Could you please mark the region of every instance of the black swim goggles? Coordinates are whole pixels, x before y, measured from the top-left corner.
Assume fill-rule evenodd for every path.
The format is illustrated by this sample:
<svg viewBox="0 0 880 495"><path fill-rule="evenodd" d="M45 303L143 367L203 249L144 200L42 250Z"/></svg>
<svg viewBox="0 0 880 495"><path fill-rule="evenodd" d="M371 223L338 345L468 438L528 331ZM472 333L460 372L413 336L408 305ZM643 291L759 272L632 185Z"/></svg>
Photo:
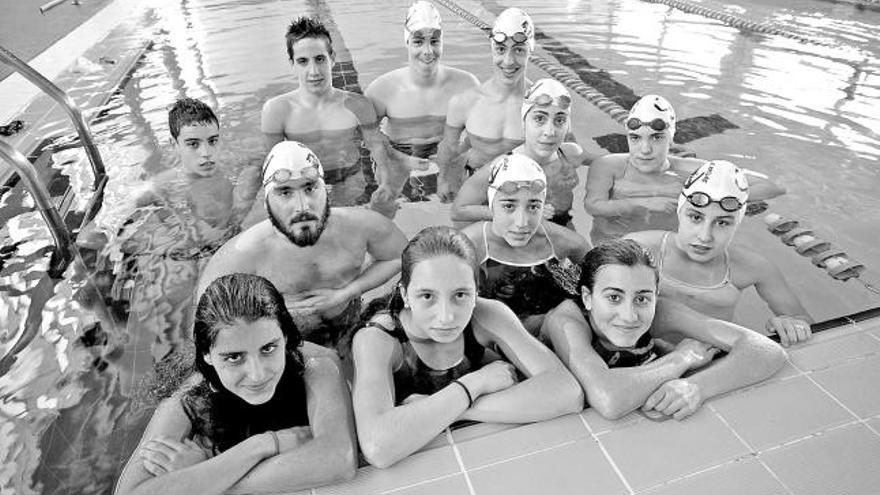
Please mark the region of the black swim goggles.
<svg viewBox="0 0 880 495"><path fill-rule="evenodd" d="M268 177L264 177L263 184L264 186L271 182L283 183L297 179L309 179L313 180L322 179L323 176L316 166L311 165L300 169L296 172L286 168L278 169Z"/></svg>
<svg viewBox="0 0 880 495"><path fill-rule="evenodd" d="M662 131L666 130L669 126L667 122L660 118L656 118L648 122L644 122L634 116L626 121L626 127L630 130L634 131L638 129L643 126L647 126L656 131Z"/></svg>
<svg viewBox="0 0 880 495"><path fill-rule="evenodd" d="M714 200L707 194L703 192L694 192L686 196L683 191L681 194L686 198L691 205L701 208L705 207L712 203L718 203L722 210L729 212L737 212L745 205L738 198L731 196L724 197L719 200Z"/></svg>
<svg viewBox="0 0 880 495"><path fill-rule="evenodd" d="M540 94L534 95L530 94L525 97L526 102L530 103L536 106L547 106L554 104L564 110L569 110L572 102L571 98L567 95L561 95L555 98L545 92Z"/></svg>
<svg viewBox="0 0 880 495"><path fill-rule="evenodd" d="M530 192L535 193L539 193L545 190L546 184L543 180L537 179L532 180L522 181L506 181L498 185L489 184L489 187L505 194L513 194L522 189L526 189Z"/></svg>
<svg viewBox="0 0 880 495"><path fill-rule="evenodd" d="M509 35L501 31L492 32L488 37L499 44L503 44L507 39L511 39L515 43L525 43L529 38L527 34L523 32L519 32Z"/></svg>

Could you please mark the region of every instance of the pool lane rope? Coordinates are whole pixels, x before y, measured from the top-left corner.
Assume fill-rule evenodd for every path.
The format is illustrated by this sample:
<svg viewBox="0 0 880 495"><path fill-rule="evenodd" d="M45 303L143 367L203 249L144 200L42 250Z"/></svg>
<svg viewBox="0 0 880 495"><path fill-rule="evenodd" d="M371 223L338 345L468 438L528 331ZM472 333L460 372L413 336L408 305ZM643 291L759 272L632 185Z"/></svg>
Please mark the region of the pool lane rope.
<svg viewBox="0 0 880 495"><path fill-rule="evenodd" d="M569 71L562 68L557 64L540 55L532 53L529 59L532 63L576 93L603 112L622 125L628 116L629 111L594 88L585 83ZM466 10L451 0L433 0L482 30L487 31L491 29L491 25Z"/></svg>
<svg viewBox="0 0 880 495"><path fill-rule="evenodd" d="M647 3L662 4L684 12L717 20L727 25L741 30L784 37L804 43L830 48L842 48L854 50L860 54L864 54L864 50L853 46L807 36L764 22L757 22L732 14L696 4L686 0L641 0Z"/></svg>

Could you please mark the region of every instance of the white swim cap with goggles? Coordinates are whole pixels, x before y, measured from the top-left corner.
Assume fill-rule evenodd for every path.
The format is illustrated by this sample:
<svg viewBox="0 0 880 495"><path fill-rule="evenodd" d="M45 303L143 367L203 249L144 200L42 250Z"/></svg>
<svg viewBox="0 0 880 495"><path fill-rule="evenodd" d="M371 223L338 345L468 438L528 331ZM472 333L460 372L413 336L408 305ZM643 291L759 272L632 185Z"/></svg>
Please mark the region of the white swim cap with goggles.
<svg viewBox="0 0 880 495"><path fill-rule="evenodd" d="M497 43L502 44L509 38L516 43L528 42L530 50L535 50L535 33L533 21L529 15L521 9L517 8L508 8L501 13L495 21L491 29L490 38Z"/></svg>
<svg viewBox="0 0 880 495"><path fill-rule="evenodd" d="M736 213L737 222L741 221L745 213L749 192L748 180L745 173L731 162L720 160L714 160L704 164L687 179L678 200L678 212L688 203L697 208L702 208L714 203L718 204L723 211L730 213Z"/></svg>
<svg viewBox="0 0 880 495"><path fill-rule="evenodd" d="M273 146L266 158L262 168L262 181L266 195L277 186L292 180L305 179L323 179L324 173L321 163L315 154L303 144L295 141L282 141Z"/></svg>
<svg viewBox="0 0 880 495"><path fill-rule="evenodd" d="M554 78L546 78L535 81L525 94L521 110L521 117L524 120L528 112L536 106L548 106L552 104L569 113L572 101L570 94L565 86Z"/></svg>
<svg viewBox="0 0 880 495"><path fill-rule="evenodd" d="M545 200L547 181L546 176L539 164L524 154L510 153L496 159L491 165L491 170L487 195L490 208L497 192L501 191L506 194L513 194L524 188L537 193L541 193L541 199Z"/></svg>
<svg viewBox="0 0 880 495"><path fill-rule="evenodd" d="M408 10L404 28L404 42L408 43L413 33L423 29L434 29L442 31L442 23L440 15L436 8L430 2L423 0L418 0L411 5Z"/></svg>
<svg viewBox="0 0 880 495"><path fill-rule="evenodd" d="M637 130L643 126L646 126L655 131L661 131L668 130L671 138L675 134L676 117L675 112L669 101L662 97L657 95L645 95L634 104L630 111L625 123L627 129L633 131Z"/></svg>

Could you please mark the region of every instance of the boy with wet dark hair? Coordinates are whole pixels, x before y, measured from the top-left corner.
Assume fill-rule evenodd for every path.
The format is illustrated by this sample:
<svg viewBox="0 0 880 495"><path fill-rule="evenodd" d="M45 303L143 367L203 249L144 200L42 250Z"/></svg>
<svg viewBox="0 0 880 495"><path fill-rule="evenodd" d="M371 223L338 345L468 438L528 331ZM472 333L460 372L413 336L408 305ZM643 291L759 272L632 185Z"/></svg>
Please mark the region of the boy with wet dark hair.
<svg viewBox="0 0 880 495"><path fill-rule="evenodd" d="M331 57L334 55L332 44L332 38L329 32L323 24L311 17L302 16L293 20L288 28L285 38L286 42L288 56L291 61L294 59L294 51L293 47L296 42L305 38L318 38L322 37L326 38L327 49Z"/></svg>
<svg viewBox="0 0 880 495"><path fill-rule="evenodd" d="M181 128L185 126L198 124L207 125L214 124L219 128L219 121L212 109L207 105L199 100L191 98L183 98L176 101L168 114L168 119L170 134L175 141L179 137Z"/></svg>

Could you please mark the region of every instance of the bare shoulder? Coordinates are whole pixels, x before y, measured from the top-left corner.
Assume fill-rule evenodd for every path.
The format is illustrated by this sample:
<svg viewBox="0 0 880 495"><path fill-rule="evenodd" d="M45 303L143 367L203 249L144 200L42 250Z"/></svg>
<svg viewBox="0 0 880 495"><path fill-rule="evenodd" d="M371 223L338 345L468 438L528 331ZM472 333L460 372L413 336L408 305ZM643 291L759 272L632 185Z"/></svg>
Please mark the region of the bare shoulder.
<svg viewBox="0 0 880 495"><path fill-rule="evenodd" d="M703 160L695 158L687 158L670 156L669 159L670 163L675 170L690 174L695 171L706 162Z"/></svg>
<svg viewBox="0 0 880 495"><path fill-rule="evenodd" d="M621 175L628 155L622 153L606 154L598 158L593 162L589 168L590 172L605 173L611 173L617 175Z"/></svg>
<svg viewBox="0 0 880 495"><path fill-rule="evenodd" d="M391 220L371 209L360 207L334 207L332 211L333 215L339 219L342 231L350 234L356 232L365 234L369 237L373 237L377 235L384 235L388 232L398 230L397 226Z"/></svg>
<svg viewBox="0 0 880 495"><path fill-rule="evenodd" d="M446 70L447 83L455 89L461 91L477 87L480 83L475 75L467 71L453 67L445 66Z"/></svg>
<svg viewBox="0 0 880 495"><path fill-rule="evenodd" d="M761 279L772 275L778 272L778 268L765 256L757 252L742 246L733 245L728 251L730 259L731 273L735 275L738 282L742 284L752 284Z"/></svg>
<svg viewBox="0 0 880 495"><path fill-rule="evenodd" d="M580 155L584 153L584 149L577 143L572 141L567 141L560 144L560 149L565 156L570 157L575 157Z"/></svg>
<svg viewBox="0 0 880 495"><path fill-rule="evenodd" d="M406 75L405 68L398 68L381 75L371 82L365 91L365 95L371 99L380 99L389 97L397 88L402 78Z"/></svg>
<svg viewBox="0 0 880 495"><path fill-rule="evenodd" d="M376 120L375 109L371 101L365 95L347 91L339 90L342 96L344 106L355 115L360 125L367 125L374 124Z"/></svg>
<svg viewBox="0 0 880 495"><path fill-rule="evenodd" d="M283 112L290 109L294 102L293 94L289 92L290 93L284 93L270 98L263 104L263 112Z"/></svg>
<svg viewBox="0 0 880 495"><path fill-rule="evenodd" d="M551 238L554 246L558 249L557 255L571 259L573 254L586 252L589 245L588 241L580 234L570 229L549 221L544 223L545 229L547 233Z"/></svg>

